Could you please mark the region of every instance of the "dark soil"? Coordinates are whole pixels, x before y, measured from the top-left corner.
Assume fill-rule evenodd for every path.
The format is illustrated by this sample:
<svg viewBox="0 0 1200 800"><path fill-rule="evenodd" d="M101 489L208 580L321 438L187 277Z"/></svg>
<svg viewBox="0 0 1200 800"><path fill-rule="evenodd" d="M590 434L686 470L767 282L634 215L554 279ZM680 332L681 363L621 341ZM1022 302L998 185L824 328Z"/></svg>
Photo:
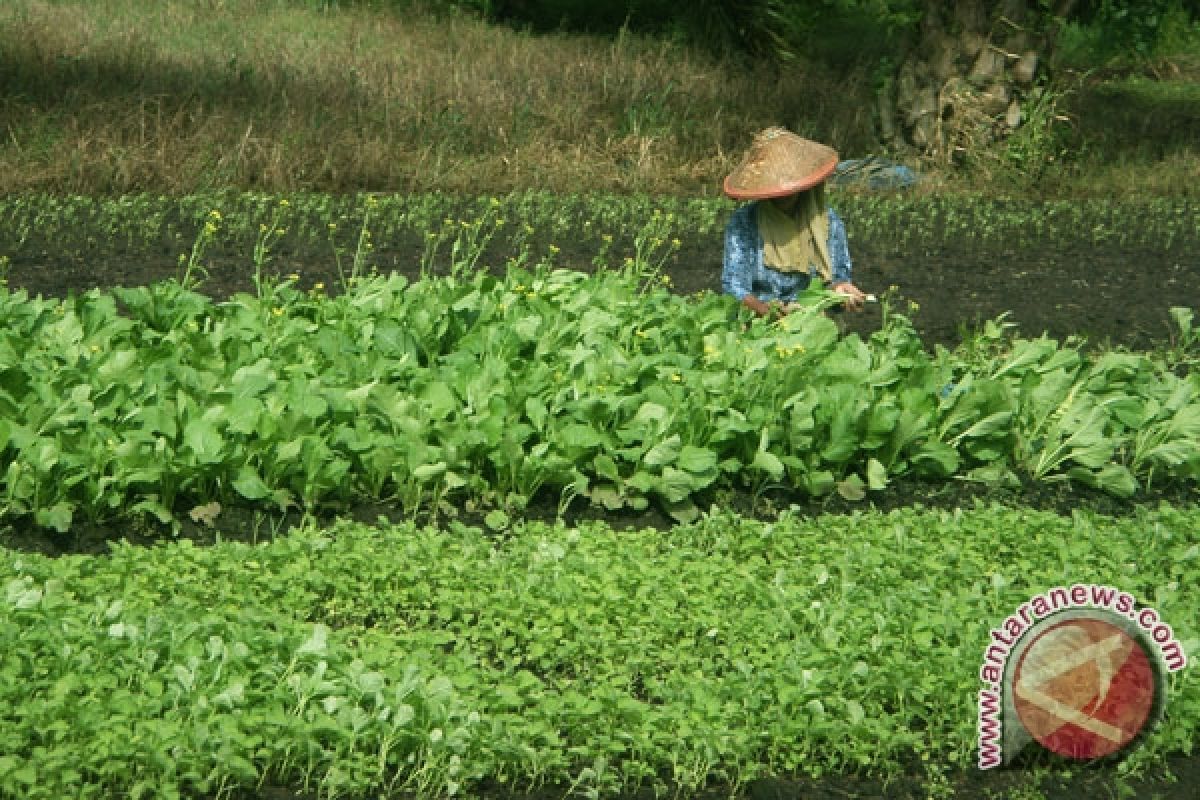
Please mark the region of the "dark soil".
<svg viewBox="0 0 1200 800"><path fill-rule="evenodd" d="M895 284L899 289L900 309L910 316L927 347L958 344L965 332L1005 312L1024 335L1085 336L1091 343L1140 349L1169 345L1169 307L1198 304L1200 233L1165 250L1096 250L1084 243L1046 251L1019 241L1000 251L981 252L967 242L930 252L897 252L885 242L856 240L850 231L858 285L876 294ZM1194 486L1169 486L1127 501L1062 486L1031 486L1002 490L964 484L936 485L902 482L855 505L836 498L815 502L778 492L755 497L729 493L702 498L701 508L715 503L766 519L789 507L808 514L914 505L951 508L994 501L1067 513L1080 508L1111 514L1129 513L1137 504L1195 503ZM12 256L8 285L50 297L94 288L149 283L176 275L178 251L136 252L86 249L66 243L45 243ZM1045 777L1022 768L950 776L956 798L1003 798L1036 784L1051 798L1117 797L1116 774L1110 767L1073 769L1069 776L1051 764ZM929 796L931 789L916 779L887 785L854 776L833 776L817 781L760 781L741 794L751 798L913 798ZM162 540L163 531L125 526L78 528L63 536L30 527L0 531L0 545L52 554L104 552L118 538L148 544ZM721 240L690 240L666 265L677 292L719 291ZM261 539L287 531L296 519L271 519L244 509L224 509L212 528L186 519L180 535L199 541ZM214 251L207 260L208 275L201 289L218 299L253 288L248 255ZM1200 781L1200 754L1173 760L1169 767L1177 781L1158 779L1131 783L1132 797L1195 798ZM327 250L278 249L272 262L278 274L300 272L304 284L338 285L338 274ZM379 244L376 265L415 276L423 245L418 242ZM579 508L568 513L570 523L599 517L616 526L670 526L670 518L656 511L616 516ZM846 330L866 334L880 326L880 307L869 305L864 313L839 315ZM588 270L594 251L582 245L564 246L558 263ZM349 513L362 521L404 518L399 509L366 505ZM527 512L530 518L554 519L556 504L536 499ZM265 788L258 797L280 799L301 797L283 788ZM466 523L481 524L481 517L460 509L455 514ZM482 263L504 263L503 253L496 254ZM446 511L427 521L446 522ZM909 300L920 309L907 312Z"/></svg>

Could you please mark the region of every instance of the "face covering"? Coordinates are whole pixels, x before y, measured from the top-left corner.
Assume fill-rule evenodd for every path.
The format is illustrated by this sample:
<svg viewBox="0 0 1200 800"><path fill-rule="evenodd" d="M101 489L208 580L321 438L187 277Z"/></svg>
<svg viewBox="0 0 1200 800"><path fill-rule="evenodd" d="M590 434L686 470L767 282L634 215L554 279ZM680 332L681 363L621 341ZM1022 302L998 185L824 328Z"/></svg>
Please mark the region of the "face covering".
<svg viewBox="0 0 1200 800"><path fill-rule="evenodd" d="M779 271L808 273L813 269L827 283L832 279L832 270L828 251L829 219L824 199L824 188L822 184L797 194L794 208L787 213L773 200L760 201L757 208L759 230L764 242L764 265Z"/></svg>

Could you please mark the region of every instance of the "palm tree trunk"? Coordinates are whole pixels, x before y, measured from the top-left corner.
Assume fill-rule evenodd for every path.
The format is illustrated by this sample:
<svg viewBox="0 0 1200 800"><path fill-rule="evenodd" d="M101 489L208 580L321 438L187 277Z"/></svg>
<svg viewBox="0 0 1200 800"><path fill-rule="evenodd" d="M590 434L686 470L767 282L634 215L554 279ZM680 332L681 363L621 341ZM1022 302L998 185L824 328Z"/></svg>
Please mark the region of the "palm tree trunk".
<svg viewBox="0 0 1200 800"><path fill-rule="evenodd" d="M898 151L908 150L937 161L951 162L975 148L986 147L1015 131L1023 123L1023 106L1042 77L1062 23L1076 4L1076 0L1058 0L1050 14L1039 10L1036 0L962 0L954 5L925 0L916 45L900 64L892 81L879 92L877 115L881 140Z"/></svg>

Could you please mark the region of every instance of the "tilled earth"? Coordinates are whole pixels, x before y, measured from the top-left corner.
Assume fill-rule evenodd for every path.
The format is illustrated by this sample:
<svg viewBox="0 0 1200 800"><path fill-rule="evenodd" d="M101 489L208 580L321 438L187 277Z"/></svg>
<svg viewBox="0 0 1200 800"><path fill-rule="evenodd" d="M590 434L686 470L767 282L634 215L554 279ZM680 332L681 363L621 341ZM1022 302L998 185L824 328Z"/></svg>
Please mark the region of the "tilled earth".
<svg viewBox="0 0 1200 800"><path fill-rule="evenodd" d="M1177 305L1200 307L1200 232L1161 250L1097 249L1083 241L1048 251L1025 241L989 251L951 244L935 251L903 252L876 241L856 240L850 231L857 282L864 290L880 294L893 285L902 311L910 316L927 346L952 346L979 323L1005 313L1024 335L1085 336L1092 344L1143 349L1170 345L1169 308ZM177 274L177 253L98 250L46 244L10 257L8 286L57 297L93 288L151 283ZM1140 503L1195 503L1193 487L1166 487L1128 502L1063 487L1029 486L1001 493L978 487L900 483L869 501L873 508L889 508L919 503L929 507L955 507L992 500L1066 512L1080 507L1121 515ZM931 789L916 781L885 786L867 779L834 776L817 782L760 782L748 788L748 798L926 797ZM79 528L64 536L28 529L0 531L0 544L48 553L102 552L118 537L152 542L155 531L133 534L126 528ZM721 239L715 236L685 243L664 267L678 292L720 291ZM1048 797L1078 798L1108 795L1115 774L1108 767L1064 770L1051 764L1043 788ZM767 517L788 506L812 515L853 507L838 498L816 502L785 495L751 498L731 493L704 498L702 503L730 504L748 514ZM211 252L202 290L218 299L253 288L248 254ZM304 285L338 286L338 273L328 251L280 250L272 262L279 274L300 273ZM1021 769L963 774L950 779L958 798L1002 798L1027 783L1029 772ZM1200 753L1171 763L1177 782L1151 781L1134 785L1135 797L1194 798L1200 782ZM417 276L423 244L379 242L375 262L380 268ZM253 515L230 508L216 529L187 522L182 535L201 541L245 537ZM624 516L577 509L569 520L601 516L616 526L670 525L670 519L654 512ZM880 307L870 305L864 313L840 315L846 330L866 334L880 325ZM594 252L562 243L561 265L588 269ZM372 506L352 510L353 515L366 521L399 516L397 510ZM530 517L553 518L556 504L549 500L531 506ZM265 789L261 797L289 798L298 796L283 789ZM484 256L482 263L504 263L503 252Z"/></svg>

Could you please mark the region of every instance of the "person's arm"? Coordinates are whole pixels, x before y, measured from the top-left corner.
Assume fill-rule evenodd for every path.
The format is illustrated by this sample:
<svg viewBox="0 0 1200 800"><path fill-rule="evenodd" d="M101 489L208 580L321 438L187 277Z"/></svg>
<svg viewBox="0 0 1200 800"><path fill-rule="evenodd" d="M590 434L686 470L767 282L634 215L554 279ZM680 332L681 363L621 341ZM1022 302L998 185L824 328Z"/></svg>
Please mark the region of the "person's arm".
<svg viewBox="0 0 1200 800"><path fill-rule="evenodd" d="M722 274L722 290L758 315L764 316L770 313L770 306L752 294L753 280L757 262L760 257L757 232L752 206L748 205L735 210L726 226L724 241L724 258Z"/></svg>
<svg viewBox="0 0 1200 800"><path fill-rule="evenodd" d="M832 274L832 284L847 283L853 283L852 274L853 266L849 251L846 229L844 223L838 214L831 207L828 211L829 219L829 230L828 249Z"/></svg>
<svg viewBox="0 0 1200 800"><path fill-rule="evenodd" d="M850 257L845 226L839 215L831 207L828 211L829 219L829 238L828 247L832 277L830 289L846 297L846 307L853 311L861 310L865 301L866 295L854 285L852 278L853 265Z"/></svg>

